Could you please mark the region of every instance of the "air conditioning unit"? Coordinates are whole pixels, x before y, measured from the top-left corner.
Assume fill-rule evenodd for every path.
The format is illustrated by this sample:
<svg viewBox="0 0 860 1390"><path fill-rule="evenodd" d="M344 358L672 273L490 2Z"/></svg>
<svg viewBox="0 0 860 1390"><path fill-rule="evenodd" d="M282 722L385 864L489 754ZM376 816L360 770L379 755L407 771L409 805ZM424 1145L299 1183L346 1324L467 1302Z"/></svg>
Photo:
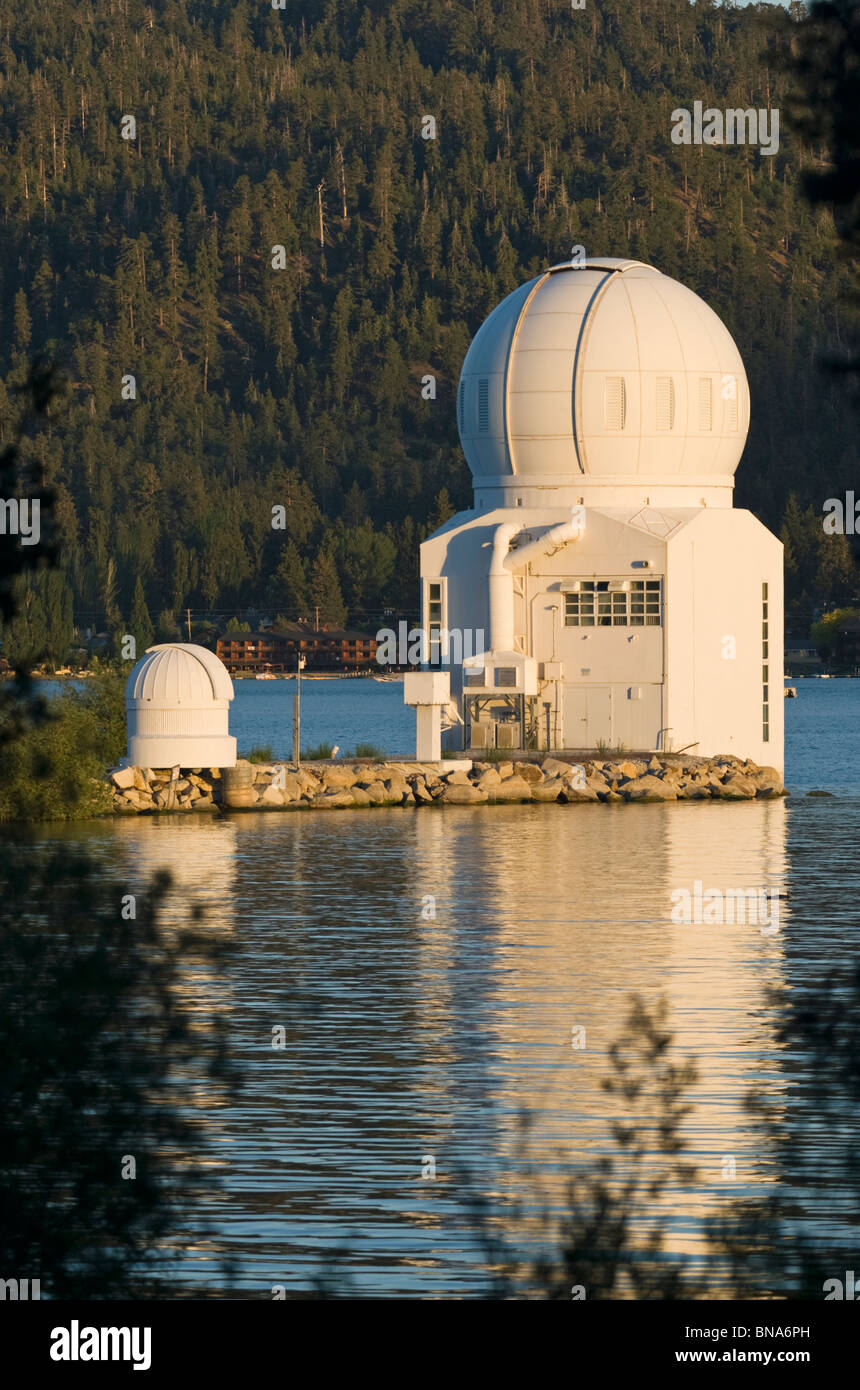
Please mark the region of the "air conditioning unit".
<svg viewBox="0 0 860 1390"><path fill-rule="evenodd" d="M496 747L503 749L513 749L519 747L519 725L516 723L499 723L496 727Z"/></svg>
<svg viewBox="0 0 860 1390"><path fill-rule="evenodd" d="M487 749L495 746L495 737L496 727L494 722L488 722L478 723L473 721L470 725L469 737L470 747L474 749Z"/></svg>

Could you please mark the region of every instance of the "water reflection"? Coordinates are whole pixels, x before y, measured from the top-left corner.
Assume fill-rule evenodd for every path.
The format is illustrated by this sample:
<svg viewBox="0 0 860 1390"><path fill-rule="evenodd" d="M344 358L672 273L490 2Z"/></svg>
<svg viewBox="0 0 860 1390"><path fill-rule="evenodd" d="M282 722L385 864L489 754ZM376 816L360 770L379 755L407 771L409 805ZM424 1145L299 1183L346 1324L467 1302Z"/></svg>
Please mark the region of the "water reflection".
<svg viewBox="0 0 860 1390"><path fill-rule="evenodd" d="M567 1166L586 1163L605 1148L613 1101L600 1089L608 1046L623 1025L628 994L667 995L679 1050L697 1055L701 1074L686 1131L700 1182L666 1202L672 1251L698 1252L702 1217L774 1176L772 1158L742 1105L749 1084L766 1080L776 1094L783 1085L766 990L780 979L791 920L783 900L780 932L768 937L755 926L680 926L671 922L671 893L698 880L723 889L768 886L786 892L786 809L783 802L597 808L544 806L238 816L215 823L194 818L127 821L95 833L107 855L121 851L130 875L168 866L233 934L238 948L228 1000L234 1043L249 1080L238 1106L213 1112L213 1135L227 1164L228 1201L216 1216L223 1239L241 1261L244 1289L266 1298L275 1284L306 1290L325 1267L359 1293L433 1295L481 1291L480 1258L464 1205L464 1175L496 1201L501 1221L518 1197L534 1195L520 1175L520 1111L534 1116L527 1155L551 1196ZM197 1251L184 1272L190 1280L214 1277L204 1252ZM436 1180L421 1179L424 1156L435 1158ZM586 1049L571 1048L573 1027L586 1029ZM275 1026L285 1028L286 1048L271 1047ZM735 1159L736 1178L723 1178L724 1157Z"/></svg>

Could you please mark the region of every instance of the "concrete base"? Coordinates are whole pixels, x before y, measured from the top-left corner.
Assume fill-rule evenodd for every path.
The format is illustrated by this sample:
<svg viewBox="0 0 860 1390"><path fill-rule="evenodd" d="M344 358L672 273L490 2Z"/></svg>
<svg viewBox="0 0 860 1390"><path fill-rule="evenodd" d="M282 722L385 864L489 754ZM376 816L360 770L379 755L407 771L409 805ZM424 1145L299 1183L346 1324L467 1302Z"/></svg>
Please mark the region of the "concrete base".
<svg viewBox="0 0 860 1390"><path fill-rule="evenodd" d="M202 767L230 768L235 766L237 759L237 740L231 736L194 736L158 737L142 735L132 735L128 742L128 762L129 766L156 768L169 768L177 766L187 769Z"/></svg>

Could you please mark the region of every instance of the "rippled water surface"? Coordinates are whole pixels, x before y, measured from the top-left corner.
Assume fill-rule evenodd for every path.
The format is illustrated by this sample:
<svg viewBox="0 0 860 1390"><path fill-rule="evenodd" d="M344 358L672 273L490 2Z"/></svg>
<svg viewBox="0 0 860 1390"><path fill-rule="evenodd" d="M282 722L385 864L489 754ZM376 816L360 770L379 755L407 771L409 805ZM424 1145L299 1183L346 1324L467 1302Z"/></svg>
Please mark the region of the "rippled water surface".
<svg viewBox="0 0 860 1390"><path fill-rule="evenodd" d="M476 1295L487 1289L484 1258L468 1208L471 1192L490 1197L496 1229L516 1243L528 1242L540 1199L558 1205L563 1177L605 1152L614 1102L601 1088L610 1043L618 1035L632 991L652 1000L665 993L679 1053L696 1055L700 1072L684 1133L699 1176L664 1203L668 1250L695 1258L702 1251L702 1220L782 1181L772 1143L743 1103L751 1086L763 1087L783 1121L805 1132L826 1194L807 1203L805 1221L847 1223L855 1217L831 1173L842 1138L821 1118L795 1059L777 1044L771 986L797 983L857 945L857 878L853 848L860 831L860 799L854 792L860 683L805 681L786 709L790 750L787 779L797 794L788 802L401 809L126 820L43 833L82 845L133 890L158 866L174 873L174 914L190 894L205 904L212 930L228 934L238 948L221 1002L247 1083L236 1105L211 1112L211 1145L223 1167L225 1198L213 1206L218 1248L236 1255L240 1288L267 1298L274 1284L305 1292L324 1274L340 1289L379 1296ZM756 925L688 926L672 923L672 894L699 881L706 888L763 887L780 892L779 930L770 934ZM401 686L339 681L336 699L364 701L344 738L405 747ZM240 741L275 742L271 711L290 704L287 682L240 685L235 710ZM200 1287L215 1284L215 1251L203 1240L185 1255L180 1277ZM344 706L320 714L313 738L337 737ZM391 741L376 731L370 711L391 712ZM286 1048L272 1049L272 1028L286 1028ZM833 790L834 799L804 797L809 787ZM572 1030L585 1028L586 1047L574 1050ZM519 1119L525 1110L532 1122L525 1140ZM734 1177L723 1176L726 1155L734 1158ZM432 1157L436 1178L421 1177Z"/></svg>

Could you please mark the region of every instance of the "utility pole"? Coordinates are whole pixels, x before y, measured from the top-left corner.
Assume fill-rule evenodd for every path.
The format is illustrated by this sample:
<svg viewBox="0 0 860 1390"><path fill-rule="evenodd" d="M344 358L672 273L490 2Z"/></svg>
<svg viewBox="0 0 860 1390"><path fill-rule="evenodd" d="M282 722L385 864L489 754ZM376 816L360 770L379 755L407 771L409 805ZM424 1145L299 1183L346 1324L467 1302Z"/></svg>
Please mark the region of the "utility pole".
<svg viewBox="0 0 860 1390"><path fill-rule="evenodd" d="M187 622L187 626L188 638L189 644L191 641L191 613L190 608L186 608Z"/></svg>
<svg viewBox="0 0 860 1390"><path fill-rule="evenodd" d="M306 657L299 652L297 660L297 690L294 696L293 709L293 762L298 770L300 764L300 730L301 672L306 663Z"/></svg>

